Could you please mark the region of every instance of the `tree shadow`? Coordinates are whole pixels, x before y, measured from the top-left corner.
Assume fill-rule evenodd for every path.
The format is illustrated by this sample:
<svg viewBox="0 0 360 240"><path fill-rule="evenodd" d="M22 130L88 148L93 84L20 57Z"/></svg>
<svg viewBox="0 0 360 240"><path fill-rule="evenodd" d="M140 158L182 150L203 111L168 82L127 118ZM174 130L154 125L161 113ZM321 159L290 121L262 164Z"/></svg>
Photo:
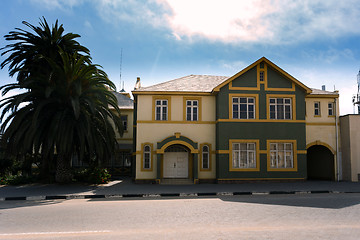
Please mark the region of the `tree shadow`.
<svg viewBox="0 0 360 240"><path fill-rule="evenodd" d="M21 200L2 201L0 203L0 210L10 209L26 207L41 206L52 205L61 203L67 200L63 199L60 199L58 200L25 200L27 201ZM0 215L1 217L1 213L0 211Z"/></svg>
<svg viewBox="0 0 360 240"><path fill-rule="evenodd" d="M243 196L239 197L235 196L228 196L220 197L221 200L242 203L260 204L273 205L277 205L297 207L315 208L332 209L340 209L360 204L360 194L353 194L349 193L341 194L295 194L283 195L281 194L277 195L251 196Z"/></svg>

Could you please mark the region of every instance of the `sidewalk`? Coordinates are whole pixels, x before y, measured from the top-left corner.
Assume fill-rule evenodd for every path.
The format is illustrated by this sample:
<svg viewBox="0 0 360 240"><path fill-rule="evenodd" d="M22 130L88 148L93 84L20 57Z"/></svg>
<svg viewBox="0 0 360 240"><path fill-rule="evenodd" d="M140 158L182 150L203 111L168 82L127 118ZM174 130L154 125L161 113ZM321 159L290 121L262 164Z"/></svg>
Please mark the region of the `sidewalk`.
<svg viewBox="0 0 360 240"><path fill-rule="evenodd" d="M34 184L18 186L0 186L0 201L9 200L31 200L54 199L94 198L102 198L121 197L125 198L142 197L189 196L204 196L227 195L245 195L268 194L286 194L309 193L360 193L360 182L341 182L319 181L291 182L265 182L232 184L206 184L184 185L167 185L145 184L134 184L129 177L124 179L115 181L102 185L92 185L72 184L68 185L48 184Z"/></svg>

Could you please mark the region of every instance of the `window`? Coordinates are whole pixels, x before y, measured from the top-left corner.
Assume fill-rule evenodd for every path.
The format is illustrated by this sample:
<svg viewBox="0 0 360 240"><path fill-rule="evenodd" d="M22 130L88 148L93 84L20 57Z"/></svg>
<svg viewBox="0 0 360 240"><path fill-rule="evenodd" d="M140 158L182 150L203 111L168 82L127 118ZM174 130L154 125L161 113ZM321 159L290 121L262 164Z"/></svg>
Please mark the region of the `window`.
<svg viewBox="0 0 360 240"><path fill-rule="evenodd" d="M334 116L334 104L335 103L332 102L328 103L328 116Z"/></svg>
<svg viewBox="0 0 360 240"><path fill-rule="evenodd" d="M159 99L155 100L155 120L159 120L166 121L168 118L168 100L157 100Z"/></svg>
<svg viewBox="0 0 360 240"><path fill-rule="evenodd" d="M270 143L270 168L276 169L283 168L293 168L294 166L293 148L293 144L291 143Z"/></svg>
<svg viewBox="0 0 360 240"><path fill-rule="evenodd" d="M143 151L143 169L151 169L151 147L149 145L145 145Z"/></svg>
<svg viewBox="0 0 360 240"><path fill-rule="evenodd" d="M209 151L209 147L208 145L204 145L202 148L202 169L210 169L210 164Z"/></svg>
<svg viewBox="0 0 360 240"><path fill-rule="evenodd" d="M126 131L128 130L128 126L127 115L122 115L121 117L121 121L123 126L123 130Z"/></svg>
<svg viewBox="0 0 360 240"><path fill-rule="evenodd" d="M198 100L186 100L186 120L189 121L198 121L198 109L199 107Z"/></svg>
<svg viewBox="0 0 360 240"><path fill-rule="evenodd" d="M321 115L320 106L320 102L314 102L314 115L316 116L320 116Z"/></svg>
<svg viewBox="0 0 360 240"><path fill-rule="evenodd" d="M262 83L264 80L264 71L260 71L259 74L259 78Z"/></svg>
<svg viewBox="0 0 360 240"><path fill-rule="evenodd" d="M292 107L291 103L292 99L290 98L270 98L269 101L269 105L270 119L292 119Z"/></svg>
<svg viewBox="0 0 360 240"><path fill-rule="evenodd" d="M232 148L232 167L236 169L256 168L256 144L254 143L249 143L243 142L245 143L233 143Z"/></svg>
<svg viewBox="0 0 360 240"><path fill-rule="evenodd" d="M253 97L233 97L232 100L232 115L233 119L255 119L255 98Z"/></svg>

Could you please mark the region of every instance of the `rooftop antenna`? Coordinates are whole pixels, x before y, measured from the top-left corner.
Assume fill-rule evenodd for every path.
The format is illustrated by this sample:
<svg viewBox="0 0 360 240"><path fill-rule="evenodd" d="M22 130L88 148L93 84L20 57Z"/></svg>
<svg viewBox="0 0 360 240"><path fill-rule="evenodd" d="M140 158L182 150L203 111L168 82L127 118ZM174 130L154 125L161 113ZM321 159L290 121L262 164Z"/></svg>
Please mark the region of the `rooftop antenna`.
<svg viewBox="0 0 360 240"><path fill-rule="evenodd" d="M124 89L124 84L122 82L122 54L123 50L121 47L120 65L120 88L122 83L123 84L122 89L123 91Z"/></svg>
<svg viewBox="0 0 360 240"><path fill-rule="evenodd" d="M353 105L353 109L354 107L353 111L355 115L356 113L356 108L357 110L357 114L360 114L360 69L357 75L357 94L355 95L353 95L353 100L352 98Z"/></svg>

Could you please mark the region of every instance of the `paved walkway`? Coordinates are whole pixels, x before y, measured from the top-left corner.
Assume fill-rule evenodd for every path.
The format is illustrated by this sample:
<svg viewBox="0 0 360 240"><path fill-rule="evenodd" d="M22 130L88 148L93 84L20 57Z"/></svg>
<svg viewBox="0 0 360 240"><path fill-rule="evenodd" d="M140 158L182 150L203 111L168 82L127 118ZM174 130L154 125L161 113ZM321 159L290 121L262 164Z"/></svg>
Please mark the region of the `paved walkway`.
<svg viewBox="0 0 360 240"><path fill-rule="evenodd" d="M61 199L84 198L130 197L153 197L176 196L200 196L223 195L280 194L315 193L360 193L360 182L341 182L319 181L289 182L262 182L234 184L206 184L184 185L168 185L146 184L135 184L128 178L123 178L125 179L113 181L107 184L101 185L95 185L73 184L68 185L50 184L35 184L16 186L0 186L0 200L20 200L43 199Z"/></svg>

